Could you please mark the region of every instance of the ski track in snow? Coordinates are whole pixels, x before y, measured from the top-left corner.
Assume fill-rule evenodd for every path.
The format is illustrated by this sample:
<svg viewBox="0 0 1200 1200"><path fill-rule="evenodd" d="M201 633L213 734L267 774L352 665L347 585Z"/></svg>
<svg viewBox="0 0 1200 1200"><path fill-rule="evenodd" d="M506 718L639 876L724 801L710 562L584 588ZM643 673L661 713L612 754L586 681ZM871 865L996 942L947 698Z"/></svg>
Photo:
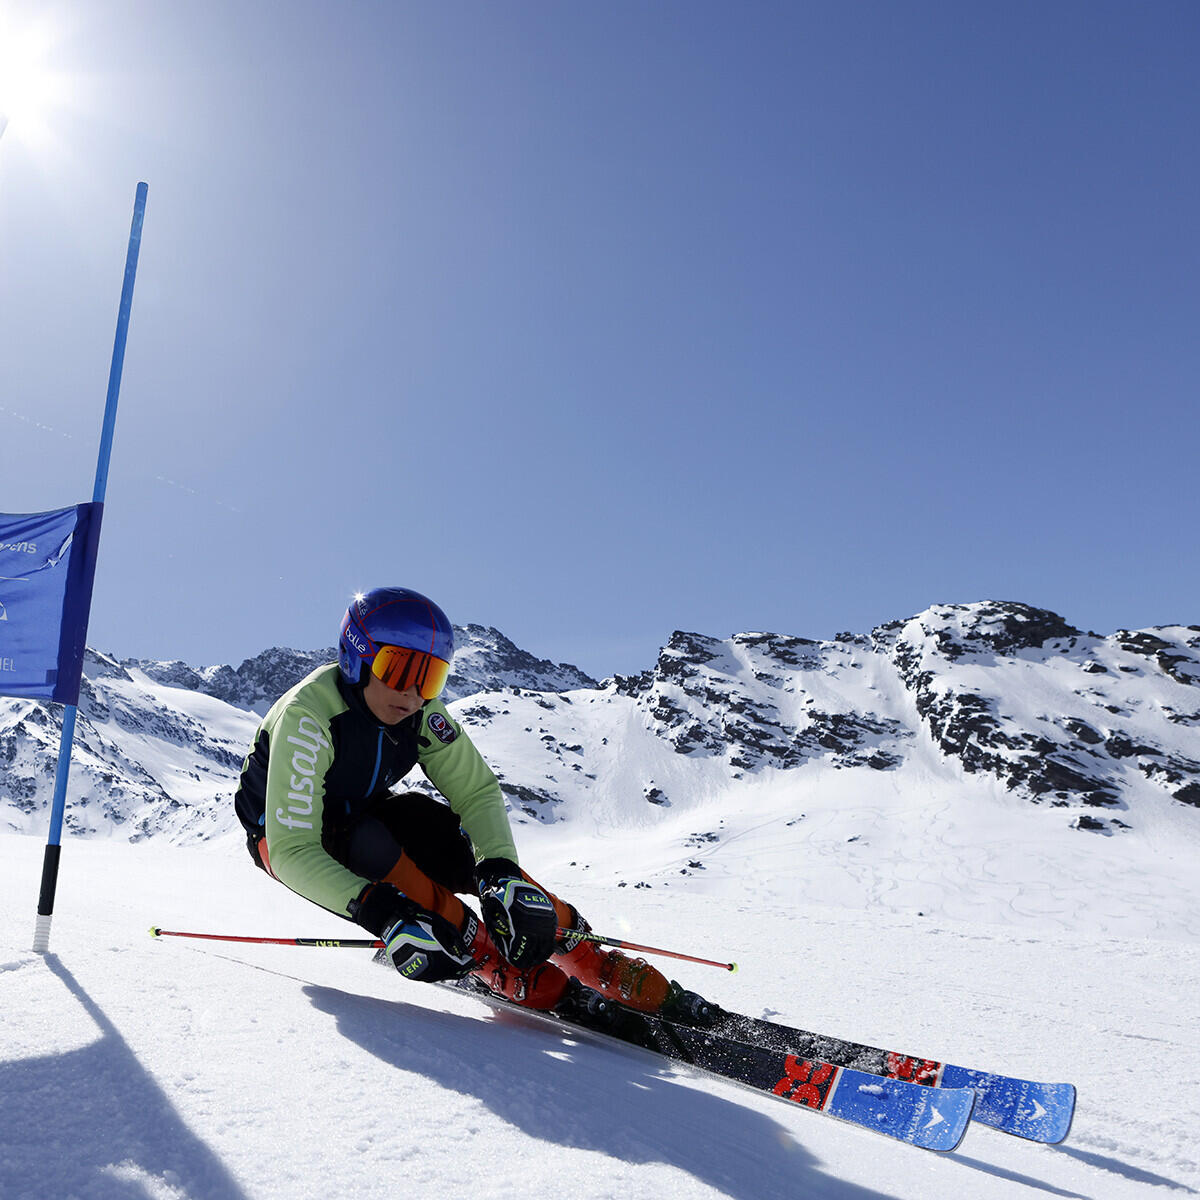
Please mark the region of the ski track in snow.
<svg viewBox="0 0 1200 1200"><path fill-rule="evenodd" d="M291 1200L296 1197L519 1197L552 1194L590 1199L808 1197L818 1200L1073 1198L1123 1200L1199 1194L1200 1062L1196 1047L1200 946L1186 938L1124 937L1092 930L1086 911L1035 913L1001 924L951 919L956 880L931 889L924 918L873 906L872 895L896 886L859 864L853 904L820 903L768 882L777 866L758 860L769 828L747 821L743 836L721 842L721 869L649 889L614 890L607 881L644 842L611 835L587 872L552 854L553 832L533 838L528 860L558 864L550 884L571 896L603 932L740 961L736 976L677 963L676 976L731 1008L958 1063L1078 1084L1079 1107L1071 1137L1062 1147L1039 1147L976 1125L953 1156L925 1153L585 1035L567 1038L464 997L401 981L361 952L152 940L149 925L269 935L344 935L350 928L255 872L235 836L198 847L67 841L49 956L29 951L42 849L38 838L0 835L0 1195L6 1200Z"/></svg>

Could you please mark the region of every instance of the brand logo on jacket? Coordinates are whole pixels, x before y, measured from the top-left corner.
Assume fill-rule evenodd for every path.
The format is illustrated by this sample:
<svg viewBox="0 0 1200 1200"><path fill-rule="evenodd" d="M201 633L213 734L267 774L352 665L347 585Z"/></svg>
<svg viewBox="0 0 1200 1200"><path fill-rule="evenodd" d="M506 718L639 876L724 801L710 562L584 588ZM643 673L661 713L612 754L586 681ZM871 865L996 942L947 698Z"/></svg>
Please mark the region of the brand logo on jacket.
<svg viewBox="0 0 1200 1200"><path fill-rule="evenodd" d="M296 747L292 754L287 811L280 807L276 809L275 818L278 823L290 829L300 828L313 829L312 821L303 819L312 816L319 752L332 746L318 722L306 714L296 721L296 733L287 736L287 743Z"/></svg>
<svg viewBox="0 0 1200 1200"><path fill-rule="evenodd" d="M428 722L429 727L436 737L445 744L451 744L455 739L457 734L453 726L442 714L436 712L429 715Z"/></svg>

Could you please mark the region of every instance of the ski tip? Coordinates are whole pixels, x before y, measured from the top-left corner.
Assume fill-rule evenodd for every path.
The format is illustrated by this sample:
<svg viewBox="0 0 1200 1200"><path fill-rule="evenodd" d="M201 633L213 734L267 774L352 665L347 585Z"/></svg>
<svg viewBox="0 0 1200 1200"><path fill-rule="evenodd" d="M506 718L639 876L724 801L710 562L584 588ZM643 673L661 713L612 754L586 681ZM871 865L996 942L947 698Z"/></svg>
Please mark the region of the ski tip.
<svg viewBox="0 0 1200 1200"><path fill-rule="evenodd" d="M966 1095L961 1095L957 1103L944 1107L937 1117L933 1118L923 1132L926 1139L916 1142L925 1148L942 1153L951 1153L958 1149L967 1133L977 1098L976 1094L970 1089L960 1089ZM945 1125L943 1129L935 1129L934 1125L939 1126Z"/></svg>
<svg viewBox="0 0 1200 1200"><path fill-rule="evenodd" d="M159 937L161 934L161 927L156 926L152 925L149 930L150 937Z"/></svg>
<svg viewBox="0 0 1200 1200"><path fill-rule="evenodd" d="M1048 1145L1058 1145L1065 1141L1070 1133L1073 1122L1077 1097L1075 1085L1064 1083L1046 1085L1047 1096L1052 1096L1056 1102L1044 1113L1040 1128L1036 1126L1024 1134L1018 1132L1018 1136L1029 1136L1031 1140L1040 1141Z"/></svg>
<svg viewBox="0 0 1200 1200"><path fill-rule="evenodd" d="M732 962L727 965L727 970L735 974L738 970L738 965L736 962Z"/></svg>
<svg viewBox="0 0 1200 1200"><path fill-rule="evenodd" d="M1047 1083L991 1076L983 1087L977 1088L979 1099L975 1114L975 1120L998 1129L1005 1133L1039 1143L1055 1146L1067 1139L1072 1125L1077 1098L1075 1086L1065 1083Z"/></svg>

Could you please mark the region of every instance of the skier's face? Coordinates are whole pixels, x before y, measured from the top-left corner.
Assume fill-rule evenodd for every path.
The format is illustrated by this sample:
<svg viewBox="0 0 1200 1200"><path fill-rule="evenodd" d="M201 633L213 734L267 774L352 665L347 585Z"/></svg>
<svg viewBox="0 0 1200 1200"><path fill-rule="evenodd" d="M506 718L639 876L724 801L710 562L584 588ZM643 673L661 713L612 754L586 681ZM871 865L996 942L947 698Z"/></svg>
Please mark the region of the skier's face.
<svg viewBox="0 0 1200 1200"><path fill-rule="evenodd" d="M373 675L368 675L368 680L364 695L364 699L368 708L375 717L385 725L394 725L404 720L421 708L423 701L416 687L411 687L404 691L398 691L385 684Z"/></svg>

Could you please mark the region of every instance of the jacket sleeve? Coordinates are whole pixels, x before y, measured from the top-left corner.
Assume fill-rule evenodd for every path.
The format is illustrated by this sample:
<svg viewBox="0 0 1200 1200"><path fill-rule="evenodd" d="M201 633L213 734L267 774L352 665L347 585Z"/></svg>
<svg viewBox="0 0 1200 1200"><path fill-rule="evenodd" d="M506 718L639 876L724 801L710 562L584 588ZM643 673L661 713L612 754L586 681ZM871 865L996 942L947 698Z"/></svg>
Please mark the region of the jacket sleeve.
<svg viewBox="0 0 1200 1200"><path fill-rule="evenodd" d="M434 700L425 704L419 738L418 760L426 775L448 801L471 841L477 862L493 857L506 858L517 864L518 858L499 782L470 739L440 701Z"/></svg>
<svg viewBox="0 0 1200 1200"><path fill-rule="evenodd" d="M348 908L370 881L355 874L329 855L322 844L325 802L325 778L334 757L328 722L299 703L288 704L270 730L270 750L266 789L265 832L272 873L292 890L340 916L348 916Z"/></svg>

